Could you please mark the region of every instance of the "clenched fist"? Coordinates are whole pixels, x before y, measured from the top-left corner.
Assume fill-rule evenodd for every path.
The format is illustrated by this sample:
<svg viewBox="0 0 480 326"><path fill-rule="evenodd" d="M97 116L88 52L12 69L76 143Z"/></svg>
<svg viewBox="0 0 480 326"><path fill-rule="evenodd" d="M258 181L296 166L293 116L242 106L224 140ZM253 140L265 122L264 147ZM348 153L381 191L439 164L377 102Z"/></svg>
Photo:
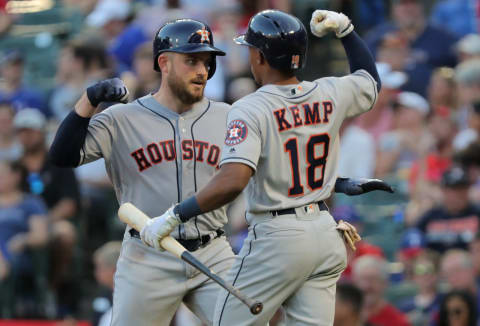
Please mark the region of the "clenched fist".
<svg viewBox="0 0 480 326"><path fill-rule="evenodd" d="M94 85L87 88L87 95L88 99L92 106L97 107L100 102L116 102L127 103L129 94L128 90L122 80L118 78L114 78L98 82Z"/></svg>
<svg viewBox="0 0 480 326"><path fill-rule="evenodd" d="M318 37L322 37L328 33L328 32L333 31L337 38L341 38L347 35L353 31L354 27L350 20L346 15L332 11L326 10L315 10L312 15L310 23L311 32Z"/></svg>
<svg viewBox="0 0 480 326"><path fill-rule="evenodd" d="M147 223L142 229L140 233L141 240L148 246L164 251L160 244L161 240L172 232L174 228L180 224L181 222L180 218L173 212L173 207L171 207L162 215L154 218L148 221Z"/></svg>

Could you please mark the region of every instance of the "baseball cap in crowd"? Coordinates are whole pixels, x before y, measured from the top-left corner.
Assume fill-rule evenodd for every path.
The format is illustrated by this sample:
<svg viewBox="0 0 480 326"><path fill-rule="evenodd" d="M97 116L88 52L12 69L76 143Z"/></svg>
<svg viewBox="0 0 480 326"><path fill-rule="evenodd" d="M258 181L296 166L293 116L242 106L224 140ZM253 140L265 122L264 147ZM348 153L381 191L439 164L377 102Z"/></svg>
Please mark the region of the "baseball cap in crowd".
<svg viewBox="0 0 480 326"><path fill-rule="evenodd" d="M412 92L402 92L397 95L396 102L398 105L417 110L425 116L429 113L429 105L426 99L420 95L416 93Z"/></svg>
<svg viewBox="0 0 480 326"><path fill-rule="evenodd" d="M415 228L410 228L405 231L402 236L400 244L400 254L406 258L409 259L415 258L423 249L426 245L425 238L422 232Z"/></svg>
<svg viewBox="0 0 480 326"><path fill-rule="evenodd" d="M462 53L469 55L476 56L480 55L480 35L476 34L468 34L461 39L457 42L456 47L457 52Z"/></svg>
<svg viewBox="0 0 480 326"><path fill-rule="evenodd" d="M24 57L22 53L20 51L16 50L9 50L0 55L0 65L2 65L8 63L20 63L24 62Z"/></svg>
<svg viewBox="0 0 480 326"><path fill-rule="evenodd" d="M109 22L113 20L124 20L129 16L130 12L130 5L129 1L123 0L100 0L97 4L95 8L92 13L87 16L86 21L87 25L94 27L102 27Z"/></svg>
<svg viewBox="0 0 480 326"><path fill-rule="evenodd" d="M19 111L14 117L13 124L16 129L28 129L43 130L46 126L46 119L43 113L37 109L31 108L26 108Z"/></svg>
<svg viewBox="0 0 480 326"><path fill-rule="evenodd" d="M381 62L377 62L376 65L379 76L383 86L392 89L398 89L406 82L408 78L406 74L402 72L396 71L392 71L391 66L387 63Z"/></svg>
<svg viewBox="0 0 480 326"><path fill-rule="evenodd" d="M447 187L453 188L458 187L467 187L470 185L470 181L467 172L462 168L458 166L455 166L450 169L446 171L445 172L442 176L441 183L442 186Z"/></svg>

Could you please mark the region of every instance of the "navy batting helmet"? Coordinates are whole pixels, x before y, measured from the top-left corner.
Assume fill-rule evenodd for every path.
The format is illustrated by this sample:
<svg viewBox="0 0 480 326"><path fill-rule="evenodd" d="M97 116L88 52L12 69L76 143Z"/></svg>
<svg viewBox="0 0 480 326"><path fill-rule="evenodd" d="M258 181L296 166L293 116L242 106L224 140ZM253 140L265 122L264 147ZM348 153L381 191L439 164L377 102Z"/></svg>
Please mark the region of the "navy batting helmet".
<svg viewBox="0 0 480 326"><path fill-rule="evenodd" d="M210 27L206 24L202 22L190 19L177 19L163 25L157 32L153 42L154 70L160 72L158 64L158 56L164 52L190 53L205 52L211 52L212 58L209 68L208 79L212 77L216 69L216 55L224 56L226 53L213 46L213 36Z"/></svg>
<svg viewBox="0 0 480 326"><path fill-rule="evenodd" d="M282 70L294 70L303 68L306 61L306 55L308 44L308 36L304 24L297 18L284 12L277 10L265 10L258 13L251 18L249 23L247 32L243 35L233 38L237 44L247 45L259 49L269 64L274 68Z"/></svg>

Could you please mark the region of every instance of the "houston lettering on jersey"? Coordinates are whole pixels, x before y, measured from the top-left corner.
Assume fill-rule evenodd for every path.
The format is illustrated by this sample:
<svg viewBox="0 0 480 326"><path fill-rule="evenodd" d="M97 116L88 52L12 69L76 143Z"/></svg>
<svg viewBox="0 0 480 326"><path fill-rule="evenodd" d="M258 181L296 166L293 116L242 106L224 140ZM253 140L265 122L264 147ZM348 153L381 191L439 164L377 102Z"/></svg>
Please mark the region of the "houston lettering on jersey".
<svg viewBox="0 0 480 326"><path fill-rule="evenodd" d="M156 143L152 143L144 147L138 148L129 155L135 160L140 173L151 167L164 161L173 161L176 157L176 152L173 139ZM183 140L181 144L183 160L192 160L195 156L196 162L205 162L210 165L217 167L220 155L220 149L217 145L202 141Z"/></svg>
<svg viewBox="0 0 480 326"><path fill-rule="evenodd" d="M323 101L320 109L320 102L307 103L291 106L288 108L281 108L273 111L274 116L277 123L279 132L306 125L312 125L329 122L329 116L333 111L333 105L331 101ZM289 114L285 113L289 110Z"/></svg>

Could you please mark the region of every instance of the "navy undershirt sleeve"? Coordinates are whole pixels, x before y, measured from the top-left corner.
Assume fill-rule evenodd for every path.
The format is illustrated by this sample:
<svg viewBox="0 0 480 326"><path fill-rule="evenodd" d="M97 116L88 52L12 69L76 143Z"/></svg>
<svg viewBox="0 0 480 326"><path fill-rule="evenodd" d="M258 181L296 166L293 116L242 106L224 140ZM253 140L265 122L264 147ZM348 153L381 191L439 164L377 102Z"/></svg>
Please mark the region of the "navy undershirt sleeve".
<svg viewBox="0 0 480 326"><path fill-rule="evenodd" d="M49 160L55 165L61 167L77 167L80 162L80 150L84 144L90 119L79 116L75 111L71 111L62 122L59 127L49 151Z"/></svg>
<svg viewBox="0 0 480 326"><path fill-rule="evenodd" d="M355 31L353 31L341 39L343 45L345 49L350 67L350 70L352 73L360 69L364 69L374 78L377 83L377 91L379 92L381 88L381 83L376 67L374 59L371 53L366 44Z"/></svg>

